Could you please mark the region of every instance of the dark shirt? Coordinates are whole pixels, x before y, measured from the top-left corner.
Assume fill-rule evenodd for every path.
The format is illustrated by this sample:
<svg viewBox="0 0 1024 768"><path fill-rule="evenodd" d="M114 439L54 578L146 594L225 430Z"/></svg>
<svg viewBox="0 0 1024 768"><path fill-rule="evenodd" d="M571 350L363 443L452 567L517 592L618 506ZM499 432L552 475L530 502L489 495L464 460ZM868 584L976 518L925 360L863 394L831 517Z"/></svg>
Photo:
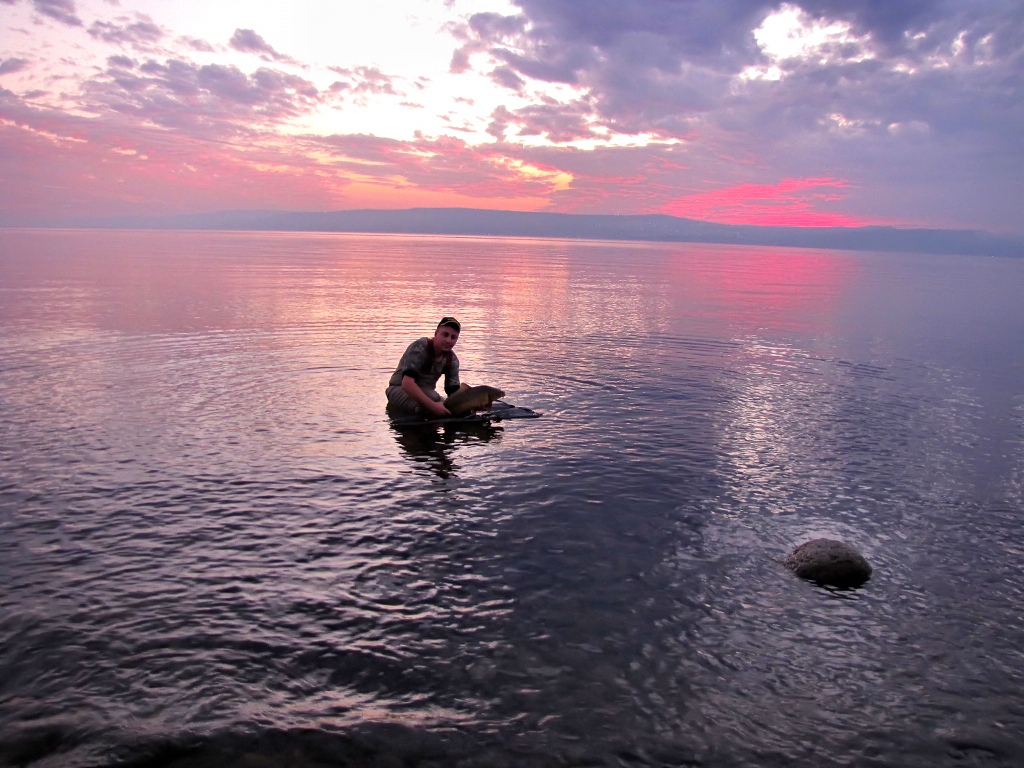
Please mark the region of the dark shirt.
<svg viewBox="0 0 1024 768"><path fill-rule="evenodd" d="M453 351L437 360L433 353L432 339L424 336L408 346L389 382L389 386L401 386L403 377L407 375L413 378L423 390L434 390L441 375L445 376L445 393L450 394L459 388L459 360Z"/></svg>

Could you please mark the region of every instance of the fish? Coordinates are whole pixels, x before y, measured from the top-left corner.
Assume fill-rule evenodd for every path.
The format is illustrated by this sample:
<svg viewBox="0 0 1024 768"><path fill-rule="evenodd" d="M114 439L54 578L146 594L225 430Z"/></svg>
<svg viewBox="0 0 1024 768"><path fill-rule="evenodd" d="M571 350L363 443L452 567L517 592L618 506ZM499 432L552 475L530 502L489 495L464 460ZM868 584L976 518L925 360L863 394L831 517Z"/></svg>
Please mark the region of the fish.
<svg viewBox="0 0 1024 768"><path fill-rule="evenodd" d="M486 385L479 385L460 390L454 393L443 402L445 406L453 416L462 416L477 410L489 408L492 403L505 395L505 391Z"/></svg>

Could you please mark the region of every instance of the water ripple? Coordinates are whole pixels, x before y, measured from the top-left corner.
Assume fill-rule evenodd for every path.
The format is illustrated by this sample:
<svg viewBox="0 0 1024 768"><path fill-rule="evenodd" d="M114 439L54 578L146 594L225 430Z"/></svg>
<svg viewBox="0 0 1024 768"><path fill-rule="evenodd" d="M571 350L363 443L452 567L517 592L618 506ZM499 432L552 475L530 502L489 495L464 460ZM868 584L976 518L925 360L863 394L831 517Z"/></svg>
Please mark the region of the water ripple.
<svg viewBox="0 0 1024 768"><path fill-rule="evenodd" d="M0 533L0 764L45 766L312 765L1015 765L1024 756L1024 590L1018 577L1024 545L1024 315L1017 306L1024 275L1019 262L675 245L309 234L28 232L0 231ZM398 432L383 417L383 385L406 344L451 312L465 324L458 348L466 381L501 383L509 399L545 412L539 421ZM793 579L779 562L792 545L819 534L846 539L870 558L876 574L861 591L833 593ZM444 278L423 275L423 263L458 263Z"/></svg>

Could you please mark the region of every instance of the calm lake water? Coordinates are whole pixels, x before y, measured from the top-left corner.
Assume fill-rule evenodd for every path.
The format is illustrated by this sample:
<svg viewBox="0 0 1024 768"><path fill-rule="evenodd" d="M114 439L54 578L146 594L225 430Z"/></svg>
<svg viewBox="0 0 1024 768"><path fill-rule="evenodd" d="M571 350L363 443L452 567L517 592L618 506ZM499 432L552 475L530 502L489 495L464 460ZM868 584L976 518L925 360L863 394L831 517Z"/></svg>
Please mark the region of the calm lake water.
<svg viewBox="0 0 1024 768"><path fill-rule="evenodd" d="M1024 762L1024 260L875 254L701 245L319 234L27 231L0 232L0 766L278 766L982 766ZM398 432L384 419L385 383L405 347L447 314L460 317L463 381L494 384L544 417L489 427ZM793 578L779 562L793 546L818 535L848 540L872 561L875 576L860 590L834 593Z"/></svg>

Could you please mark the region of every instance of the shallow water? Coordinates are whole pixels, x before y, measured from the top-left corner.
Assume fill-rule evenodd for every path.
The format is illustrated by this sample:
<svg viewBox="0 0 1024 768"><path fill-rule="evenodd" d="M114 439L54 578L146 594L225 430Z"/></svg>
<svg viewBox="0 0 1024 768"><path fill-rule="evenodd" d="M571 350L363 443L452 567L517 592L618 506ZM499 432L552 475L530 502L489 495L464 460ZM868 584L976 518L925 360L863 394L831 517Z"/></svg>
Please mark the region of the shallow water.
<svg viewBox="0 0 1024 768"><path fill-rule="evenodd" d="M698 245L316 234L0 231L0 764L42 766L144 765L768 765L1018 765L1024 754L1024 260L892 255ZM403 349L446 313L460 317L463 381L495 384L544 417L489 427L397 432L384 420L384 386ZM793 546L817 535L841 538L862 549L875 573L863 589L834 593L794 579L778 562Z"/></svg>

